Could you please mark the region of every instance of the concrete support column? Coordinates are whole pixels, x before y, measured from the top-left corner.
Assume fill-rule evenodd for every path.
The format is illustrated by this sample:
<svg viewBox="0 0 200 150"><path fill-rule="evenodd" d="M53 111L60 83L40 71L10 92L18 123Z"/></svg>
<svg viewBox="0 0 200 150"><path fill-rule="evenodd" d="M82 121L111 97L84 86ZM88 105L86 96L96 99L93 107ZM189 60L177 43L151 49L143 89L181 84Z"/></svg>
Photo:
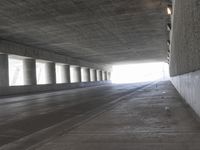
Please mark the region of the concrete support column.
<svg viewBox="0 0 200 150"><path fill-rule="evenodd" d="M71 82L69 83L77 83L82 81L82 77L80 76L82 76L81 71L81 67L75 66L70 66L70 80Z"/></svg>
<svg viewBox="0 0 200 150"><path fill-rule="evenodd" d="M90 69L90 82L92 82L97 81L95 79L95 75L96 71L94 69Z"/></svg>
<svg viewBox="0 0 200 150"><path fill-rule="evenodd" d="M100 76L100 81L104 80L103 79L103 71L100 71L99 76L100 74L99 78Z"/></svg>
<svg viewBox="0 0 200 150"><path fill-rule="evenodd" d="M35 59L25 59L24 62L24 79L25 85L34 85L38 84L36 82L36 63Z"/></svg>
<svg viewBox="0 0 200 150"><path fill-rule="evenodd" d="M77 76L78 82L82 82L81 73L81 67L76 67L77 72Z"/></svg>
<svg viewBox="0 0 200 150"><path fill-rule="evenodd" d="M106 79L106 72L104 71L102 71L102 80L105 81Z"/></svg>
<svg viewBox="0 0 200 150"><path fill-rule="evenodd" d="M70 74L70 65L64 65L64 69L63 76L66 84L67 83L71 83Z"/></svg>
<svg viewBox="0 0 200 150"><path fill-rule="evenodd" d="M56 84L56 78L55 63L53 62L49 62L45 65L47 65L46 70L47 68L47 74L46 79L47 77L47 83L50 84Z"/></svg>
<svg viewBox="0 0 200 150"><path fill-rule="evenodd" d="M96 70L94 70L94 81L95 81L99 80L97 79L97 75L98 71Z"/></svg>
<svg viewBox="0 0 200 150"><path fill-rule="evenodd" d="M107 79L109 82L110 78L110 72L107 72Z"/></svg>
<svg viewBox="0 0 200 150"><path fill-rule="evenodd" d="M87 81L90 82L91 82L91 81L90 68L88 68L86 69L87 75Z"/></svg>
<svg viewBox="0 0 200 150"><path fill-rule="evenodd" d="M90 68L88 68L82 67L81 70L81 78L82 82L90 82L91 78L90 80Z"/></svg>
<svg viewBox="0 0 200 150"><path fill-rule="evenodd" d="M108 75L107 77L108 74L106 70L105 75L105 79L107 82L108 79Z"/></svg>
<svg viewBox="0 0 200 150"><path fill-rule="evenodd" d="M9 86L9 80L8 65L8 55L6 54L0 54L0 87L4 87Z"/></svg>
<svg viewBox="0 0 200 150"><path fill-rule="evenodd" d="M97 74L97 80L95 81L100 81L100 70L96 70Z"/></svg>

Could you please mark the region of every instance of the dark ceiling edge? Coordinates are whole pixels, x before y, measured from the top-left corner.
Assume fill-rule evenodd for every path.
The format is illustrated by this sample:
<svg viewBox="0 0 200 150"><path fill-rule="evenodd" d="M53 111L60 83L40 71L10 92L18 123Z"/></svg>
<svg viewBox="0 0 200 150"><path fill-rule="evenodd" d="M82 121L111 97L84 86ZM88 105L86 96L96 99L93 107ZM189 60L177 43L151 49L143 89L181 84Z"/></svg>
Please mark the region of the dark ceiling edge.
<svg viewBox="0 0 200 150"><path fill-rule="evenodd" d="M66 64L78 66L85 67L102 70L107 71L111 71L111 66L109 65L96 64L96 63L85 61L80 59L76 59L65 55L61 55L61 54L44 49L38 48L31 46L15 42L4 39L0 39L0 52L3 53L9 54L22 56L36 59L40 59L44 60L51 61L58 63L64 63Z"/></svg>

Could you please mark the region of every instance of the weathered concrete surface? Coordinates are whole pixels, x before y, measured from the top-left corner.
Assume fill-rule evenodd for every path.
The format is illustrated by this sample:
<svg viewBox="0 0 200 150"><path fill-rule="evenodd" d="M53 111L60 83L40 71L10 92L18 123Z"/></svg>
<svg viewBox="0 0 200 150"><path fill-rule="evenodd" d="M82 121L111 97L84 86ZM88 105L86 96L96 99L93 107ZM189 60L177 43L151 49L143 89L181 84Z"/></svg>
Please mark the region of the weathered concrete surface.
<svg viewBox="0 0 200 150"><path fill-rule="evenodd" d="M177 76L171 78L172 81L174 85L177 89L181 95L186 101L194 110L200 117L200 90L199 92L200 86L200 71L195 71L197 72L193 72Z"/></svg>
<svg viewBox="0 0 200 150"><path fill-rule="evenodd" d="M200 29L200 0L175 0L174 3L173 19L172 34L171 50L170 67L170 74L172 77L172 81L175 86L181 95L191 106L196 112L196 113L200 115L200 102L199 97L200 97L199 93L200 77L199 71L200 67Z"/></svg>
<svg viewBox="0 0 200 150"><path fill-rule="evenodd" d="M186 73L192 72L200 69L200 16L200 1L198 0L175 0L174 3L173 19L172 32L171 51L170 62L170 75L173 76L180 75Z"/></svg>
<svg viewBox="0 0 200 150"><path fill-rule="evenodd" d="M0 119L5 121L0 123L1 137L1 145L10 143L1 147L1 150L33 149L42 150L56 150L54 149L64 150L68 149L75 150L100 150L104 149L109 150L128 150L132 149L151 150L199 150L200 144L200 123L191 111L189 107L185 105L177 92L170 82L166 81L144 87L140 84L120 85L104 86L93 88L45 94L46 95L35 95L31 99L27 96L14 98L0 99L1 115ZM14 142L13 140L19 140Z"/></svg>
<svg viewBox="0 0 200 150"><path fill-rule="evenodd" d="M0 23L0 37L7 40L23 44L30 45L33 49L42 48L60 54L95 63L101 63L105 64L124 61L134 61L145 60L149 61L158 60L165 60L167 56L166 43L166 11L166 0L94 0L44 0L24 1L2 0L0 2Z"/></svg>
<svg viewBox="0 0 200 150"><path fill-rule="evenodd" d="M118 98L132 92L137 88L142 85L138 84L136 85L132 85L116 86L110 85L92 88L87 88L76 90L63 91L50 93L42 94L31 95L18 97L8 98L4 98L0 99L0 115L1 113L0 122L0 145L8 143L39 131L58 124L62 123L63 121L67 121L67 124L63 125L67 128L71 128L74 123L78 123L86 119L92 115L96 114L105 109L107 105L111 105ZM41 136L37 138L37 143L45 137ZM35 140L32 139L31 142L33 145ZM18 149L22 150L22 148L14 148L15 150ZM26 144L22 146L27 146ZM52 133L52 131L49 132Z"/></svg>

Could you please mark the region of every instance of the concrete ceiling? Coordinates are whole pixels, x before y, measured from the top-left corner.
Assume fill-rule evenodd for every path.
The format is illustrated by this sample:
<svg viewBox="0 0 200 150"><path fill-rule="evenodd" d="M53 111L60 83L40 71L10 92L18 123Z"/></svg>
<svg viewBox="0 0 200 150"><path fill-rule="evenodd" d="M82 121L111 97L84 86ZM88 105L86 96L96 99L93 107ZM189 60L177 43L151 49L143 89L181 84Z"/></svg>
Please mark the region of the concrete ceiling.
<svg viewBox="0 0 200 150"><path fill-rule="evenodd" d="M166 14L165 12L166 4L165 0L0 0L0 38L52 51L76 58L92 62L106 64L110 64L122 62L137 61L142 61L165 60L167 56L166 39L167 41L166 30Z"/></svg>

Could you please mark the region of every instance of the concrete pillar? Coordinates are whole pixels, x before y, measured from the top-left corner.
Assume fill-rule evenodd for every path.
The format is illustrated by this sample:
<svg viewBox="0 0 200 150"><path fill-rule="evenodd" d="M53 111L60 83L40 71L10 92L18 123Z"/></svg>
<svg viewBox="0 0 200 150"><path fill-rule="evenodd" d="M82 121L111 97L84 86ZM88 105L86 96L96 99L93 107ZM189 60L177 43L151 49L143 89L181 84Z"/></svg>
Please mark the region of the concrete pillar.
<svg viewBox="0 0 200 150"><path fill-rule="evenodd" d="M87 75L87 81L90 82L91 82L91 81L90 68L88 68L86 69Z"/></svg>
<svg viewBox="0 0 200 150"><path fill-rule="evenodd" d="M108 82L110 80L110 76L108 71L107 73L107 78Z"/></svg>
<svg viewBox="0 0 200 150"><path fill-rule="evenodd" d="M101 71L102 77L102 81L104 81L104 71Z"/></svg>
<svg viewBox="0 0 200 150"><path fill-rule="evenodd" d="M106 72L104 71L102 71L102 80L105 81L106 79Z"/></svg>
<svg viewBox="0 0 200 150"><path fill-rule="evenodd" d="M82 77L81 72L81 67L75 66L70 66L70 77L71 83L77 83L82 81L81 75Z"/></svg>
<svg viewBox="0 0 200 150"><path fill-rule="evenodd" d="M107 81L108 80L107 71L105 73L105 80Z"/></svg>
<svg viewBox="0 0 200 150"><path fill-rule="evenodd" d="M57 84L61 84L70 83L70 66L65 64L56 64L56 80Z"/></svg>
<svg viewBox="0 0 200 150"><path fill-rule="evenodd" d="M100 81L104 80L103 79L103 71L100 71L99 73Z"/></svg>
<svg viewBox="0 0 200 150"><path fill-rule="evenodd" d="M107 72L107 79L109 82L110 78L110 72Z"/></svg>
<svg viewBox="0 0 200 150"><path fill-rule="evenodd" d="M38 84L36 82L36 63L35 59L25 59L24 62L24 81L25 85L34 85Z"/></svg>
<svg viewBox="0 0 200 150"><path fill-rule="evenodd" d="M94 69L90 69L90 82L92 82L96 81L95 78L96 74L95 76L96 72Z"/></svg>
<svg viewBox="0 0 200 150"><path fill-rule="evenodd" d="M81 67L76 67L77 71L77 76L78 82L82 82L81 73Z"/></svg>
<svg viewBox="0 0 200 150"><path fill-rule="evenodd" d="M98 71L96 70L94 70L94 81L98 81L97 77Z"/></svg>
<svg viewBox="0 0 200 150"><path fill-rule="evenodd" d="M70 74L70 65L64 65L64 72L63 76L65 80L65 83L71 83Z"/></svg>
<svg viewBox="0 0 200 150"><path fill-rule="evenodd" d="M6 54L0 54L0 87L4 87L9 86L9 80L8 65L8 55Z"/></svg>
<svg viewBox="0 0 200 150"><path fill-rule="evenodd" d="M45 65L47 65L46 70L47 68L46 72L47 70L46 74L47 72L47 77L46 75L47 80L47 84L56 84L56 78L55 63L53 62L49 62Z"/></svg>
<svg viewBox="0 0 200 150"><path fill-rule="evenodd" d="M81 76L82 82L90 82L90 69L88 68L82 67L81 70Z"/></svg>
<svg viewBox="0 0 200 150"><path fill-rule="evenodd" d="M100 72L101 71L97 70L96 69L97 79L96 81L100 81Z"/></svg>

